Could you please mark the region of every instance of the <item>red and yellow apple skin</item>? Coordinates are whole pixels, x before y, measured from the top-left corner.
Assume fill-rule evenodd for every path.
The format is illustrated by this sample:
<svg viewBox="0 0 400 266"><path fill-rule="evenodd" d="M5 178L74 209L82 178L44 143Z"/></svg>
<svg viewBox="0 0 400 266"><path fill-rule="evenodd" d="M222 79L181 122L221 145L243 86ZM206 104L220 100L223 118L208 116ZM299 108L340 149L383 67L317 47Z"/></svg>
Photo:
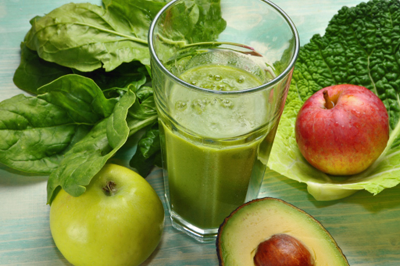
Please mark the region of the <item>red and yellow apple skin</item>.
<svg viewBox="0 0 400 266"><path fill-rule="evenodd" d="M297 116L295 127L295 135L298 146L302 154L311 165L325 173L333 175L350 175L360 173L370 166L380 155L386 147L389 136L389 124L387 111L382 101L372 92L364 87L347 84L341 84L322 89L314 94L304 103ZM327 108L324 96L324 90L329 94L329 100L335 104L332 108Z"/></svg>

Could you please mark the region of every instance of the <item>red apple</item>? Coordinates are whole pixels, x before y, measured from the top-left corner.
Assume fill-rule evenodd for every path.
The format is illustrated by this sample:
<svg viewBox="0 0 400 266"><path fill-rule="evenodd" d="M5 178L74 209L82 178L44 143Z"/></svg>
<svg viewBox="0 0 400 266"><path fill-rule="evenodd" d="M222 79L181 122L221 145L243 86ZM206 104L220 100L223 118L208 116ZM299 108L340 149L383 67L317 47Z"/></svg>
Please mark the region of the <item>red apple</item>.
<svg viewBox="0 0 400 266"><path fill-rule="evenodd" d="M313 95L304 103L297 116L295 128L296 141L302 154L311 165L323 172L334 175L351 175L361 172L367 168L376 160L386 147L389 136L389 124L387 111L381 100L372 92L364 87L347 84L342 84L328 87L320 90Z"/></svg>

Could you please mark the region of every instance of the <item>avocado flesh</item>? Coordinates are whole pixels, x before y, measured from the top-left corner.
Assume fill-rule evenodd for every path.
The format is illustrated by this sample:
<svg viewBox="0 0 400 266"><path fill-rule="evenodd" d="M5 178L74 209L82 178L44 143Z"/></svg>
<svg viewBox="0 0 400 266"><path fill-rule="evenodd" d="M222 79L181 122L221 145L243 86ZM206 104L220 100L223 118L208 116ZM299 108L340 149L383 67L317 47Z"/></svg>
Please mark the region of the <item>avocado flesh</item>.
<svg viewBox="0 0 400 266"><path fill-rule="evenodd" d="M253 259L258 245L272 236L276 234L287 234L301 241L310 252L314 259L316 266L328 266L333 265L338 266L345 265L349 265L346 258L332 237L320 223L308 214L292 205L278 199L272 198L265 198L252 201L241 206L228 217L224 221L220 228L217 242L218 256L220 261L220 265L232 266L236 265L245 266L254 266Z"/></svg>

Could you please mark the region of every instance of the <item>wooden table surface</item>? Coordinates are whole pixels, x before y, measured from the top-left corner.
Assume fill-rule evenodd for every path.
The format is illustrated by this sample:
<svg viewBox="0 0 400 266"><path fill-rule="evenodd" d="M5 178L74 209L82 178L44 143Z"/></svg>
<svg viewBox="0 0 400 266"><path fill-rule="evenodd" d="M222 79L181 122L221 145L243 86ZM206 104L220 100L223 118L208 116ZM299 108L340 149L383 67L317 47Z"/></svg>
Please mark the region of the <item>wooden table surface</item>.
<svg viewBox="0 0 400 266"><path fill-rule="evenodd" d="M272 172L268 172L264 180L260 197L271 196L283 199L306 211L320 221L334 237L352 265L389 266L400 266L400 186L388 189L374 197L363 190L345 199L329 202L317 202L307 193L305 185L291 180ZM49 226L49 207L46 203L46 187L47 177L25 176L16 173L4 166L0 165L0 265L16 265L43 266L70 265L56 248L51 236ZM37 15L42 15L63 4L70 2L70 0L0 0L0 101L22 92L13 83L12 78L20 59L20 44L30 27L29 20ZM160 246L143 265L218 265L214 243L201 244L172 228L169 220L166 219L165 229ZM316 33L323 34L329 20L343 5L352 6L358 4L361 0L276 0L275 3L285 10L297 26L303 46ZM161 197L163 192L163 187L160 169L154 171L147 179ZM73 2L89 2L100 4L99 0L79 1Z"/></svg>

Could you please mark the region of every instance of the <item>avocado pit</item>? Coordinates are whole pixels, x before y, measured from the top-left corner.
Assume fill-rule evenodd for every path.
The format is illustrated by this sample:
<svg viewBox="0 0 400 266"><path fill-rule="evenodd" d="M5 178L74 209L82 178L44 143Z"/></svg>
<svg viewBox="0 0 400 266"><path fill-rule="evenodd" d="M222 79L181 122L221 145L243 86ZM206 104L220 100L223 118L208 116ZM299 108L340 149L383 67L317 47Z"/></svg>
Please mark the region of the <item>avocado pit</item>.
<svg viewBox="0 0 400 266"><path fill-rule="evenodd" d="M260 243L257 248L256 253L254 257L254 262L255 266L311 266L315 265L314 260L310 252L300 241L293 237L289 235L285 234L276 234L268 239Z"/></svg>

